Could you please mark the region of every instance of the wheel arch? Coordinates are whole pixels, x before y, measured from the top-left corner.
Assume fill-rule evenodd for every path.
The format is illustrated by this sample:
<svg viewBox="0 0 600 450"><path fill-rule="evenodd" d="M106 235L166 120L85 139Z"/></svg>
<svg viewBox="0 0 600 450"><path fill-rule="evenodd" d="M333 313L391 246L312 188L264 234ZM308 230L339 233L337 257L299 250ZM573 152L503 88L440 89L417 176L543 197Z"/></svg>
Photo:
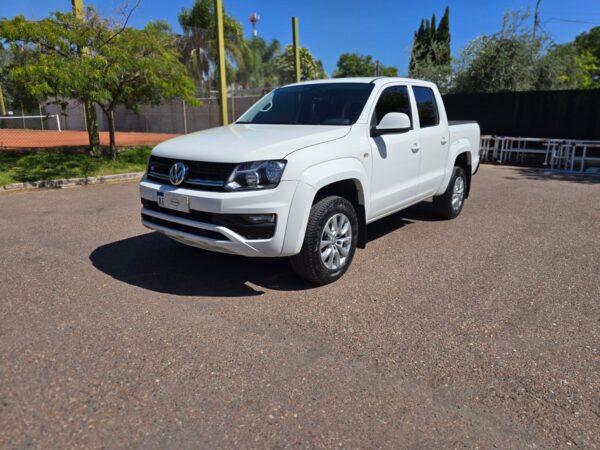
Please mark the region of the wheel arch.
<svg viewBox="0 0 600 450"><path fill-rule="evenodd" d="M464 138L454 142L450 149L447 163L446 174L436 195L442 195L446 190L451 179L454 167L457 166L462 167L465 171L467 179L467 186L466 197L468 197L470 191L472 172L472 147L468 139Z"/></svg>
<svg viewBox="0 0 600 450"><path fill-rule="evenodd" d="M457 155L454 163L454 167L459 167L463 168L464 172L465 172L467 185L465 194L465 198L468 198L470 192L472 173L472 169L471 154L468 150Z"/></svg>
<svg viewBox="0 0 600 450"><path fill-rule="evenodd" d="M306 203L306 197L291 209L303 208L302 216L296 224L289 224L290 240L286 239L284 246L284 254L295 254L301 250L312 205L317 201L329 195L338 195L345 198L352 203L357 213L359 223L358 246L363 249L366 244L366 219L368 211L368 199L369 199L366 170L362 163L354 158L345 158L325 162L311 167L305 170L300 177L301 185L311 186L311 195L312 201ZM293 233L290 227L299 227Z"/></svg>
<svg viewBox="0 0 600 450"><path fill-rule="evenodd" d="M314 204L324 198L330 196L338 196L344 198L350 202L356 211L358 219L359 227L357 246L364 249L366 245L366 214L364 202L364 193L361 182L357 179L347 178L323 186L316 192L312 204Z"/></svg>

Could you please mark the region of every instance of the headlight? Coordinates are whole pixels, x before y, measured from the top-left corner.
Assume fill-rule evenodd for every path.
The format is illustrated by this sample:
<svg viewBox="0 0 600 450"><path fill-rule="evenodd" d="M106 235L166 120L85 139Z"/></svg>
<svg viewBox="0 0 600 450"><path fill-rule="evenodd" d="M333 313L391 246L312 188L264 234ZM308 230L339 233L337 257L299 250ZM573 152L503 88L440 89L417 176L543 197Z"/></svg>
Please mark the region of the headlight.
<svg viewBox="0 0 600 450"><path fill-rule="evenodd" d="M274 188L278 185L283 173L287 161L277 160L271 160L269 161L256 161L239 164L234 170L226 183L225 188L231 191Z"/></svg>

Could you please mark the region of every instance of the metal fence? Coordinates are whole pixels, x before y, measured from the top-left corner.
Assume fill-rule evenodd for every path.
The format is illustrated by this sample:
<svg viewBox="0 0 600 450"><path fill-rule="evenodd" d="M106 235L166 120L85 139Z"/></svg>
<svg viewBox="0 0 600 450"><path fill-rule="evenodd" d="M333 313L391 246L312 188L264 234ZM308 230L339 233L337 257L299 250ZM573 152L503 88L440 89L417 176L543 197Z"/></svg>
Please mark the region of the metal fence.
<svg viewBox="0 0 600 450"><path fill-rule="evenodd" d="M587 140L559 139L501 136L481 135L480 157L482 161L513 164L522 164L530 166L540 166L555 170L577 173L587 173L600 174L600 140Z"/></svg>
<svg viewBox="0 0 600 450"><path fill-rule="evenodd" d="M171 137L218 126L220 122L220 107L217 98L199 98L203 106L191 106L180 100L174 100L155 106L141 106L137 113L118 106L114 113L117 145L121 146L147 144L155 144ZM29 111L21 109L8 116L0 117L0 149L30 149L60 147L86 147L88 140L84 116L85 112L83 105L76 101L67 101L64 108L50 103L40 107L38 111ZM252 95L229 96L228 101L229 121L233 122L255 102L262 96L252 93ZM101 143L106 146L108 140L108 120L100 108L96 107Z"/></svg>

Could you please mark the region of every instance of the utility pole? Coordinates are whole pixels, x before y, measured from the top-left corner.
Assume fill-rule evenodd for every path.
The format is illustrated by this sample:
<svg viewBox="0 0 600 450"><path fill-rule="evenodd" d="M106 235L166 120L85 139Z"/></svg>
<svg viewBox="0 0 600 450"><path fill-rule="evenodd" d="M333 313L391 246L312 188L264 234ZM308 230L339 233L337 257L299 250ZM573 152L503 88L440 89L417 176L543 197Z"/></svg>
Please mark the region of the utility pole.
<svg viewBox="0 0 600 450"><path fill-rule="evenodd" d="M7 114L5 105L3 93L1 85L0 86L0 115L4 116Z"/></svg>
<svg viewBox="0 0 600 450"><path fill-rule="evenodd" d="M71 0L72 6L72 10L75 17L82 19L83 17L83 0Z"/></svg>
<svg viewBox="0 0 600 450"><path fill-rule="evenodd" d="M300 49L299 45L298 24L298 17L292 17L293 46L294 56L294 61L296 82L300 82L301 78L300 55L299 56Z"/></svg>
<svg viewBox="0 0 600 450"><path fill-rule="evenodd" d="M536 3L535 11L534 16L534 23L532 37L533 35L533 42L534 40L535 42L537 29L539 28L539 11L541 0L537 0Z"/></svg>
<svg viewBox="0 0 600 450"><path fill-rule="evenodd" d="M214 0L215 13L217 25L217 33L218 61L219 83L220 108L221 112L221 125L228 125L227 97L226 73L225 58L224 33L222 0Z"/></svg>

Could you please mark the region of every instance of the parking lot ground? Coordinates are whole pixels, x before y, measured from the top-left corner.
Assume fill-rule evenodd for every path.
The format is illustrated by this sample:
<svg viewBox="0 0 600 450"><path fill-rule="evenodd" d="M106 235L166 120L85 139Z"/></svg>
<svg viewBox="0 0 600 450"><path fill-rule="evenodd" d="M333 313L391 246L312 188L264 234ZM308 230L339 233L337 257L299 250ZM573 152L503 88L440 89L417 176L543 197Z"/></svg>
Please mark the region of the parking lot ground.
<svg viewBox="0 0 600 450"><path fill-rule="evenodd" d="M335 284L316 288L296 279L285 260L265 260L213 254L173 242L140 226L137 187L134 183L0 195L0 361L0 448L121 448L237 448L332 447L391 448L460 447L541 448L574 446L598 449L600 440L600 184L589 178L549 177L535 170L483 166L475 177L471 194L460 217L453 221L435 221L426 202L370 226L368 248L358 251L350 271Z"/></svg>

